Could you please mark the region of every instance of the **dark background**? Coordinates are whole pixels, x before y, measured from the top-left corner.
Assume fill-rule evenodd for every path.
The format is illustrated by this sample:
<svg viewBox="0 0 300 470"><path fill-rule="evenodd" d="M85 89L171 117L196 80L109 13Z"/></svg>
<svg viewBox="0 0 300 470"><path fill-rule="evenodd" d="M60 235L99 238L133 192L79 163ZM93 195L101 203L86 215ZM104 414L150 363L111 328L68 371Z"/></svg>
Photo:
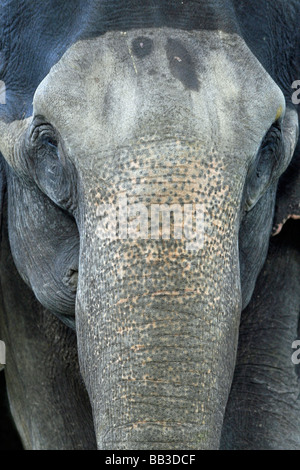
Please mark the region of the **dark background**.
<svg viewBox="0 0 300 470"><path fill-rule="evenodd" d="M22 445L21 443L10 414L5 384L5 378L3 370L0 374L0 450L22 450Z"/></svg>

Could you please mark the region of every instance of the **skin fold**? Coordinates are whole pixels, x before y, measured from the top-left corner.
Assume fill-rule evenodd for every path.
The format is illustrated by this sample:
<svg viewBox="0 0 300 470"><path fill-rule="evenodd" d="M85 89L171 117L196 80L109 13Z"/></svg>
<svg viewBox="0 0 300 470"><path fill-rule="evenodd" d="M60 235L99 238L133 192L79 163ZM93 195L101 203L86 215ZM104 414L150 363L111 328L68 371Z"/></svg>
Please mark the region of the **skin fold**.
<svg viewBox="0 0 300 470"><path fill-rule="evenodd" d="M299 338L299 308L300 304L299 287L300 260L299 255L299 223L289 222L280 235L272 239L267 260L260 276L250 304L243 312L240 327L239 345L234 377L223 426L221 449L241 449L245 448L291 450L299 449L299 365L293 364L291 357L293 352L292 343ZM282 284L288 291L282 296Z"/></svg>
<svg viewBox="0 0 300 470"><path fill-rule="evenodd" d="M298 7L297 2L257 5L231 1L145 2L132 1L130 13L121 0L109 5L107 1L71 2L59 10L56 1L48 1L48 22L60 12L64 27L46 37L47 18L38 25L39 47L34 49L34 39L29 39L25 57L33 58L24 76L16 74L22 62L8 25L3 29L4 55L10 54L0 77L7 85L7 104L0 106L0 132L2 229L0 277L3 298L0 311L0 333L7 346L6 381L12 414L25 449L112 449L117 450L298 448L297 420L298 372L290 359L292 341L296 339L299 310L298 212L300 197L297 183L299 160L297 109L291 101L289 88L299 69L295 51L299 41L290 20ZM179 238L174 235L179 223L174 213L170 216L170 237L151 237L151 211L160 205L182 207L186 204L198 205L202 211L203 245L189 250L188 226ZM18 17L19 45L26 36L25 20L36 18L31 6L13 1L1 16L2 23L13 25L14 7L23 7L23 16ZM125 196L129 237L120 222L114 234L111 226ZM266 8L278 31L265 20ZM146 235L141 238L142 220L146 221ZM106 237L101 236L106 223L110 228Z"/></svg>
<svg viewBox="0 0 300 470"><path fill-rule="evenodd" d="M25 449L44 450L91 450L96 448L95 437L92 422L92 415L88 398L79 370L75 333L54 316L49 314L37 301L31 291L24 283L17 272L11 257L7 234L4 227L2 235L1 266L1 286L8 294L1 306L1 330L7 346L7 359L6 380L12 414ZM42 409L39 405L41 398L44 404Z"/></svg>

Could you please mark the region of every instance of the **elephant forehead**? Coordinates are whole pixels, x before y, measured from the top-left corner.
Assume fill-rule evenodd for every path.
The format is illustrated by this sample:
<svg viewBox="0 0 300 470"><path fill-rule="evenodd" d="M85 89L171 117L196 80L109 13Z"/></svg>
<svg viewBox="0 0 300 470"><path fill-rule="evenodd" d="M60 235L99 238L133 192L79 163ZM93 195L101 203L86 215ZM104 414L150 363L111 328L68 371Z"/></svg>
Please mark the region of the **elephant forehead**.
<svg viewBox="0 0 300 470"><path fill-rule="evenodd" d="M241 141L244 131L252 133L251 142L258 142L284 107L284 99L282 93L246 45L240 36L219 31L205 31L189 32L165 28L161 29L145 29L122 32L110 32L98 38L80 41L73 45L53 68L37 89L34 99L34 113L44 116L57 127L71 150L82 148L113 148L128 144L138 137L160 138L175 137L196 138L231 147L236 140Z"/></svg>

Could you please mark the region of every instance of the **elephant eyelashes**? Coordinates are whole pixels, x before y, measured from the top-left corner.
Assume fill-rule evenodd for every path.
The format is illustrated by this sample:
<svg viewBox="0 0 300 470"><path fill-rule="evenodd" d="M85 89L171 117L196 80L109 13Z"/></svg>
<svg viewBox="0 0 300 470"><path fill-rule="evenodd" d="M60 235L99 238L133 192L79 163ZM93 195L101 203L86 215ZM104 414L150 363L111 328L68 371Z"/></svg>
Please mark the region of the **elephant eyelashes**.
<svg viewBox="0 0 300 470"><path fill-rule="evenodd" d="M256 158L249 171L248 176L246 206L246 211L251 210L272 182L274 178L281 161L281 157L283 153L283 143L281 126L279 122L275 122L272 126L264 138L257 154Z"/></svg>
<svg viewBox="0 0 300 470"><path fill-rule="evenodd" d="M58 144L56 140L50 135L46 135L42 137L44 138L42 140L44 145L48 146L54 151L58 154Z"/></svg>

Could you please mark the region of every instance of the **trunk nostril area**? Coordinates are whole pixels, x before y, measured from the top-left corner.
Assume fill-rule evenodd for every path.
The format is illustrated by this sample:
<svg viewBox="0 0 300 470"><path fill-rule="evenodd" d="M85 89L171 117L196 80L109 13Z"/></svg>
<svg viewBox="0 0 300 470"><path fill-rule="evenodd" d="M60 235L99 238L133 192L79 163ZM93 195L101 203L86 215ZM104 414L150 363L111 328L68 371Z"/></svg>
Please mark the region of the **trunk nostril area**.
<svg viewBox="0 0 300 470"><path fill-rule="evenodd" d="M74 268L69 268L71 269L68 269L65 275L62 280L65 285L74 292L76 292L78 283L78 269Z"/></svg>

